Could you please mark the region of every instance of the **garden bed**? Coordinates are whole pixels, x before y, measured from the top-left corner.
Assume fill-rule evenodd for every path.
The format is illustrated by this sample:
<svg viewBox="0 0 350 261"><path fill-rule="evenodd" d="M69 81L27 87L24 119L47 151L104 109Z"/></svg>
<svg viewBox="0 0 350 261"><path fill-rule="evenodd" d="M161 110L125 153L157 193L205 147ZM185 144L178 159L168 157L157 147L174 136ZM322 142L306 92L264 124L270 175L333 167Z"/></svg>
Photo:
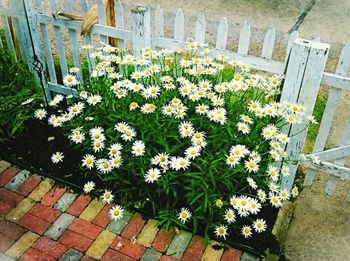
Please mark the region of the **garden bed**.
<svg viewBox="0 0 350 261"><path fill-rule="evenodd" d="M56 181L58 186L67 186L77 192L83 191L82 173L79 166L82 155L80 151L72 148L61 130L47 125L43 125L40 121L34 120L26 122L27 130L24 134L10 140L0 146L0 157L7 160L18 166L28 169L32 172L47 176ZM270 207L262 209L260 216L269 222L267 231L252 238L246 239L241 235L231 233L224 242L228 244L253 253L259 255L263 255L268 248L273 252L280 252L278 243L274 236L271 232L278 213L278 209ZM48 160L48 156L57 151L62 151L67 159L58 166ZM138 211L146 218L152 217L152 211L141 211L139 208ZM94 181L99 188L104 188L102 182L96 177ZM203 235L204 231L199 230L198 234ZM54 136L54 139L49 139Z"/></svg>

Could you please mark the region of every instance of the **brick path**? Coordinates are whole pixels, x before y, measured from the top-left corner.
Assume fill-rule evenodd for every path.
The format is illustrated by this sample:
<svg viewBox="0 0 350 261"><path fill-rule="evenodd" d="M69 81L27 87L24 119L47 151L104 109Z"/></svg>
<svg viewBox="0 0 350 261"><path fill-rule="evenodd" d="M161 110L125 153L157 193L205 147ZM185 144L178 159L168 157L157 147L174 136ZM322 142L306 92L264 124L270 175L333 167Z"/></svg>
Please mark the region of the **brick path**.
<svg viewBox="0 0 350 261"><path fill-rule="evenodd" d="M7 161L0 161L0 260L4 261L11 260L34 261L69 260L73 261L78 260L115 260L130 261L135 260L152 261L156 260L167 261L184 260L188 261L197 260L215 261L258 260L253 256L235 249L215 250L210 246L205 246L202 238L185 231L176 232L173 228L167 231L155 227L156 221L152 219L144 221L139 214L126 212L121 220L111 222L107 214L112 205L107 205L96 199L92 200L89 196L74 194L63 188L53 187L50 180L12 166Z"/></svg>

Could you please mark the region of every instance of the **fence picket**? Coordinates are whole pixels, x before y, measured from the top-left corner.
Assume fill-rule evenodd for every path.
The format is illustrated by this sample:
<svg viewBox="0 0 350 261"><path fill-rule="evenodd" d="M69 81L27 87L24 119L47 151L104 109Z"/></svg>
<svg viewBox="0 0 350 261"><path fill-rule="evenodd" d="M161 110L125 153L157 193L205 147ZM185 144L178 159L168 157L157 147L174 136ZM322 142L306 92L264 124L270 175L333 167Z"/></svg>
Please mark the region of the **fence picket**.
<svg viewBox="0 0 350 261"><path fill-rule="evenodd" d="M265 35L264 40L261 56L262 57L266 59L271 59L272 57L274 46L276 35L275 29L274 27L270 27L267 31Z"/></svg>
<svg viewBox="0 0 350 261"><path fill-rule="evenodd" d="M330 131L340 97L341 93L341 89L331 88L328 98L326 106L324 111L320 125L318 134L315 143L314 147L313 152L314 153L322 151L325 147ZM342 49L336 70L336 74L340 75L345 76L350 65L350 44L348 44ZM305 177L304 183L305 187L311 185L314 179L316 172L315 170L308 170ZM328 190L327 188L327 193L332 191L336 187L331 184L335 183L333 178L331 178L333 181L331 181ZM330 187L333 186L333 188Z"/></svg>
<svg viewBox="0 0 350 261"><path fill-rule="evenodd" d="M85 14L88 10L89 9L88 6L89 8L88 1L86 0L80 0L80 5L82 13Z"/></svg>
<svg viewBox="0 0 350 261"><path fill-rule="evenodd" d="M288 57L289 57L290 51L295 40L295 39L299 38L299 32L297 31L293 31L290 35L288 39L285 61L287 61Z"/></svg>
<svg viewBox="0 0 350 261"><path fill-rule="evenodd" d="M248 53L250 41L251 31L250 25L248 21L244 22L244 23L240 32L239 42L238 49L238 53L243 55L247 55Z"/></svg>
<svg viewBox="0 0 350 261"><path fill-rule="evenodd" d="M44 46L45 56L44 62L45 60L48 69L50 81L54 83L58 83L57 82L56 72L54 64L53 59L50 42L47 27L48 26L44 23L40 23L40 29L43 42ZM44 5L43 1L45 0L40 0L39 7L39 11L44 14Z"/></svg>
<svg viewBox="0 0 350 261"><path fill-rule="evenodd" d="M115 9L116 26L117 28L124 29L124 24L123 7L121 1L122 0L118 0L115 2L114 11ZM126 41L123 39L118 39L118 47L123 48L125 48L126 44Z"/></svg>
<svg viewBox="0 0 350 261"><path fill-rule="evenodd" d="M65 0L64 3L64 7L65 11L71 12L73 9L73 1L69 0Z"/></svg>
<svg viewBox="0 0 350 261"><path fill-rule="evenodd" d="M98 12L99 24L102 25L106 25L106 16L104 0L98 0L97 2ZM100 35L100 41L107 44L108 42L108 37L104 35Z"/></svg>
<svg viewBox="0 0 350 261"><path fill-rule="evenodd" d="M54 25L53 24L55 37L56 42L56 46L58 53L60 65L62 76L68 74L68 70L66 56L65 54L64 43L61 28L60 26ZM51 0L51 11L55 12L57 7L56 0Z"/></svg>
<svg viewBox="0 0 350 261"><path fill-rule="evenodd" d="M320 85L322 76L328 56L329 46L328 44L315 43L298 38L293 44L291 56L288 63L285 81L281 97L281 101L297 102L305 105L309 105L309 114L311 114L313 110ZM294 137L286 147L286 153L291 161L299 159L300 153L306 137L307 131L307 123L296 125L292 125L287 132L292 135L298 132L298 135ZM282 187L289 189L292 187L297 168L297 164L285 163L290 169L290 175L282 178Z"/></svg>
<svg viewBox="0 0 350 261"><path fill-rule="evenodd" d="M179 41L183 41L184 39L184 16L183 12L181 8L179 8L176 13L174 27L174 39Z"/></svg>
<svg viewBox="0 0 350 261"><path fill-rule="evenodd" d="M205 36L206 24L205 17L203 13L200 13L197 18L196 22L195 33L195 41L200 43L204 44L205 40Z"/></svg>
<svg viewBox="0 0 350 261"><path fill-rule="evenodd" d="M151 45L150 22L150 11L148 7L142 7L140 6L133 9L132 8L133 26L132 38L133 40L133 51L135 55L140 55L140 53L139 49L152 46Z"/></svg>
<svg viewBox="0 0 350 261"><path fill-rule="evenodd" d="M228 32L228 25L226 17L223 17L220 22L218 26L217 38L216 43L216 49L222 49L222 50L226 49L227 40Z"/></svg>
<svg viewBox="0 0 350 261"><path fill-rule="evenodd" d="M164 22L163 9L158 5L155 12L155 30L154 35L160 37L164 37Z"/></svg>

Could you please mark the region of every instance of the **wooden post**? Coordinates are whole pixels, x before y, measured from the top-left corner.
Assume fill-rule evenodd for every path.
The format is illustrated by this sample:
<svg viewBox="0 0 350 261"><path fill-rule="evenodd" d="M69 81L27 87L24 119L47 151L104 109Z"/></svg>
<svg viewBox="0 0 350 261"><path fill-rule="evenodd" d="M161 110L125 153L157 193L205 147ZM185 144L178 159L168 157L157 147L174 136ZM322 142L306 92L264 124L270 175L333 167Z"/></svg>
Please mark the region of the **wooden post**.
<svg viewBox="0 0 350 261"><path fill-rule="evenodd" d="M299 103L307 107L307 112L310 116L313 111L320 86L321 81L328 55L330 45L297 38L294 42L291 50L291 54L288 62L285 80L281 96L281 102L286 101ZM297 124L298 125L287 126L284 130L284 132L289 133L290 136L296 135L292 137L286 148L288 163L283 163L290 168L290 175L282 179L282 188L291 189L293 184L298 164L292 162L298 161L307 133L307 123Z"/></svg>
<svg viewBox="0 0 350 261"><path fill-rule="evenodd" d="M139 6L134 9L132 9L133 27L132 35L133 47L133 51L134 55L140 55L139 48L151 47L150 23L150 11L148 7L145 7Z"/></svg>
<svg viewBox="0 0 350 261"><path fill-rule="evenodd" d="M39 84L43 84L44 94L48 102L49 101L51 100L51 95L49 87L46 80L45 74L45 70L43 56L41 50L41 43L39 31L39 25L38 21L33 4L32 0L25 0L25 5L24 7L28 17L29 28L28 29L30 34L32 38L33 48L33 53L36 54L38 60L41 64L41 70L38 71L42 80L43 81ZM33 65L34 60L32 59L27 63L35 69L34 66L40 67L40 63L34 64Z"/></svg>

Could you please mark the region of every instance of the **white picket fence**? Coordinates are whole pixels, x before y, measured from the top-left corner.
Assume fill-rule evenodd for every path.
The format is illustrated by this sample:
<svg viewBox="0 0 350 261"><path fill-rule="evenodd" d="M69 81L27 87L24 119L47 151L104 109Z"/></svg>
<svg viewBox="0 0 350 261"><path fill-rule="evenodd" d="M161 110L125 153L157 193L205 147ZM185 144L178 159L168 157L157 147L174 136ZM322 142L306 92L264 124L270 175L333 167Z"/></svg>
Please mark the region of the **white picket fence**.
<svg viewBox="0 0 350 261"><path fill-rule="evenodd" d="M152 18L155 26L151 29L151 14L148 7L139 7L132 10L132 30L127 30L124 26L124 19L123 6L120 0L115 0L116 26L107 26L104 0L97 0L99 22L93 26L89 34L84 38L80 37L81 22L60 18L54 19L50 13L57 11L58 3L54 0L50 0L50 11L45 10L45 0L27 0L23 1L11 0L7 4L4 0L0 0L0 19L8 47L15 55L15 49L8 21L9 16L17 33L22 54L31 65L33 54L36 53L39 59L47 69L41 73L45 77L44 86L46 95L50 100L51 92L66 94L71 94L72 90L61 85L56 73L52 51L51 40L55 43L59 60L61 75L68 74L67 55L64 46L70 46L71 56L75 67L81 67L81 41L87 44L93 44L93 37L99 36L101 41L107 42L108 37L118 38L119 47L125 47L128 43L132 45L134 53L137 54L139 48L146 47L174 49L183 49L186 41L185 34L185 22L183 10L179 8L175 14L173 37L165 37L164 30L164 16L162 8L158 5ZM268 29L263 40L263 47L260 56L249 55L249 48L251 36L251 28L248 22L244 22L240 31L237 52L226 49L228 34L228 23L226 18L222 18L218 23L217 36L215 45L210 47L212 55L224 54L230 59L240 60L253 69L286 75L281 99L305 104L311 112L314 107L319 89L321 84L329 86L331 90L314 149L313 154L319 156L323 162L319 165L305 163L310 168L305 179L305 185L311 184L317 171L327 172L330 176L326 191L331 195L334 191L337 179L350 179L350 169L342 166L346 157L350 155L350 118L345 132L341 147L324 151L326 142L342 89L350 92L350 79L347 75L350 61L350 45L346 45L342 51L336 74L324 72L329 50L329 45L315 41L300 39L297 31L293 32L288 39L285 58L281 62L272 59L276 37L276 32L274 26ZM298 159L307 134L306 126L289 126L284 130L291 134L300 133L293 137L286 149L291 159ZM201 43L206 43L206 22L205 17L202 13L196 18L194 40ZM291 171L291 175L283 180L284 186L291 188L297 168L296 164L289 164ZM90 10L87 0L79 0L81 14ZM64 9L59 11L73 12L72 0L64 0ZM68 33L70 42L65 42L63 34ZM54 34L53 40L48 31L52 26ZM93 61L87 59L91 69ZM31 46L30 35L32 38L34 47ZM324 162L334 160L334 163ZM27 20L30 27L28 31ZM90 54L85 51L88 58ZM347 199L350 199L350 191Z"/></svg>

